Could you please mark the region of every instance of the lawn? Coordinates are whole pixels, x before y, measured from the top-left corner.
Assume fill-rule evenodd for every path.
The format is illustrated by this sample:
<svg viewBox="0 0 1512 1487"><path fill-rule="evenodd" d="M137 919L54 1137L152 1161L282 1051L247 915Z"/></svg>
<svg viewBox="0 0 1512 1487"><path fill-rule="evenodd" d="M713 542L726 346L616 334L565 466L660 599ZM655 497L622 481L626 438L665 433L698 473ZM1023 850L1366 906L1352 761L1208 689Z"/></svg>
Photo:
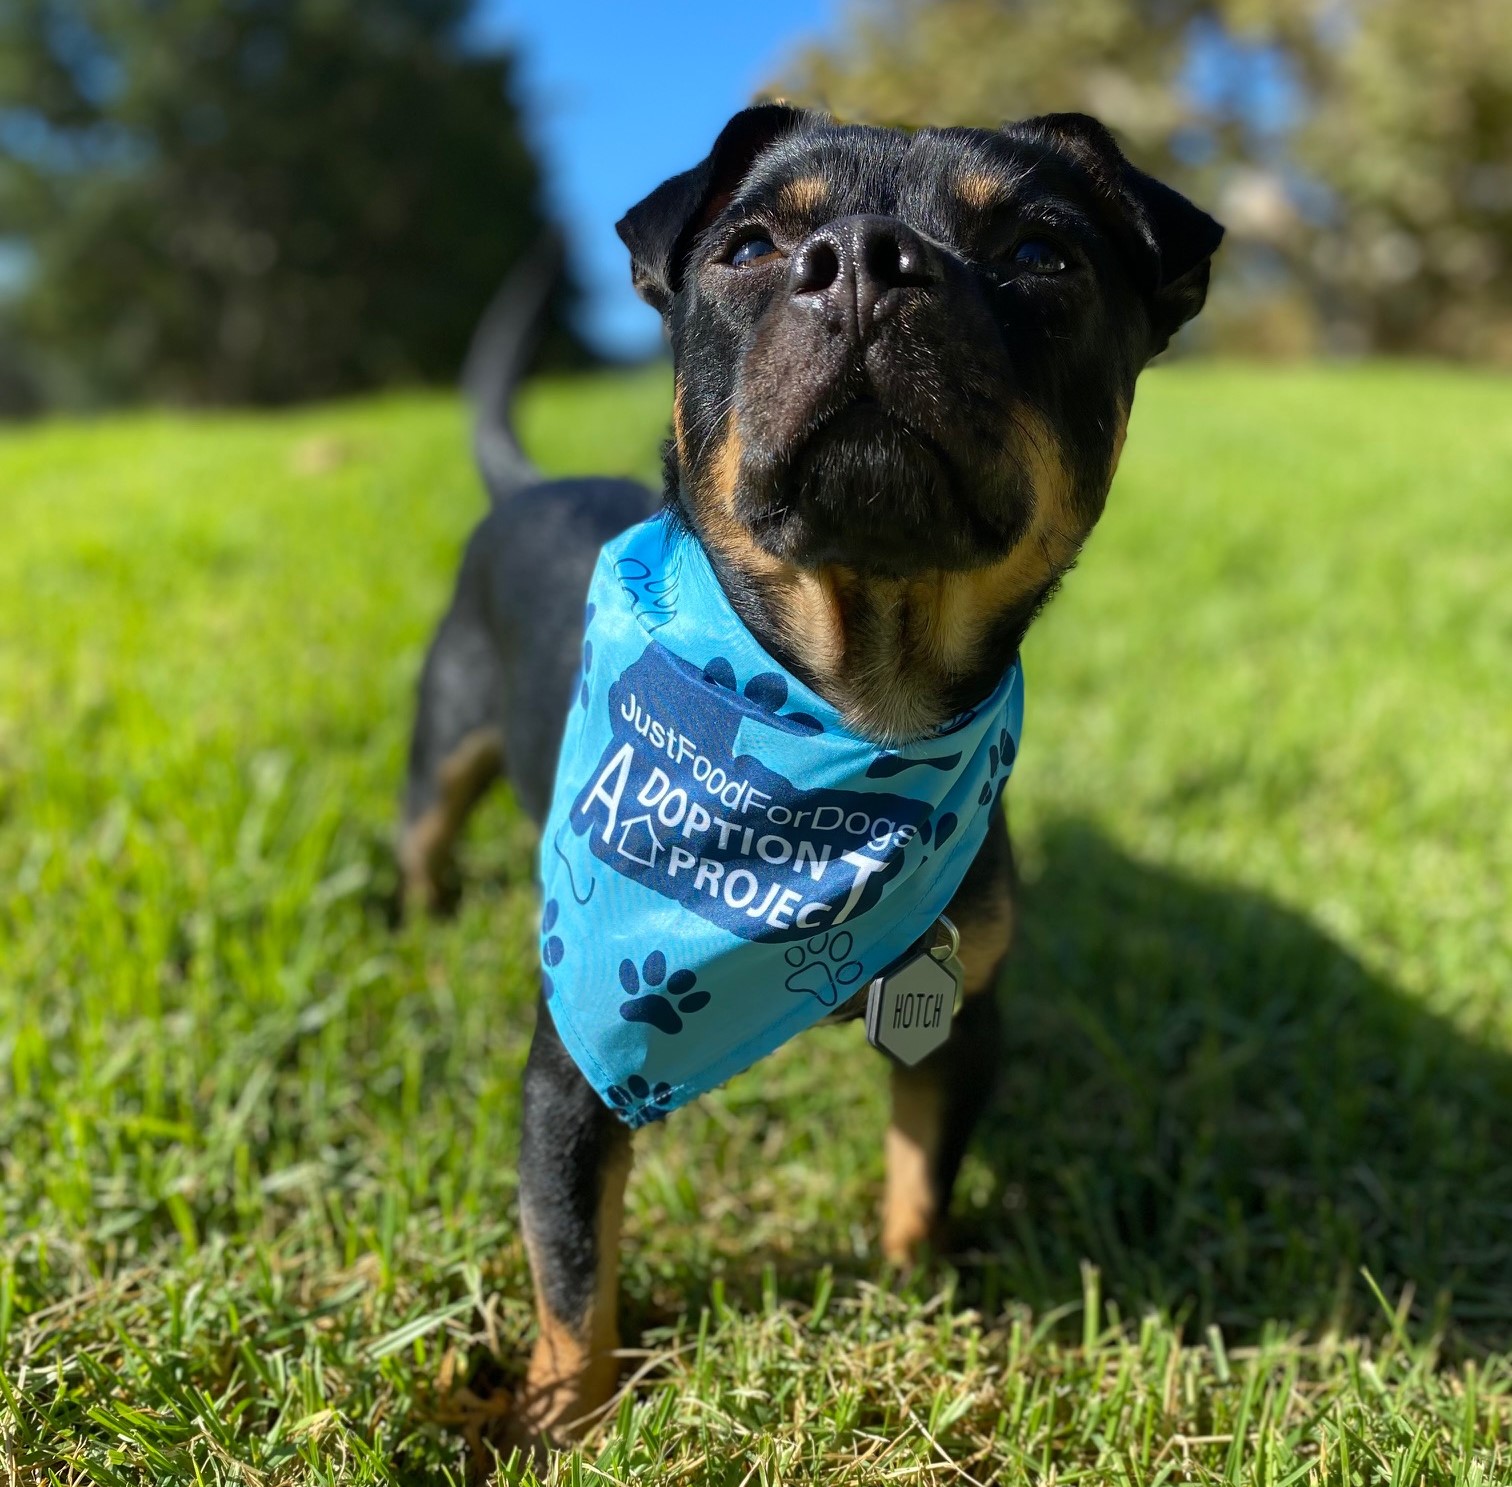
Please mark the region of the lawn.
<svg viewBox="0 0 1512 1487"><path fill-rule="evenodd" d="M1028 726L1009 801L1025 878L1021 936L1001 991L1010 1036L995 1110L964 1171L951 1261L902 1279L882 1274L875 1241L885 1074L854 1026L814 1033L639 1141L622 1266L633 1391L582 1453L553 1460L557 1483L1512 1483L1512 381L1441 369L1277 370L1184 365L1147 376L1110 509L1079 569L1027 642ZM532 832L501 790L471 830L460 916L392 929L390 839L415 674L480 498L453 400L413 396L265 417L142 416L5 433L0 449L0 1483L461 1483L478 1419L521 1369L532 1325L512 1173L518 1080L534 1014ZM660 372L534 386L522 415L526 441L549 469L653 472L670 381ZM536 1480L516 1461L496 1481Z"/></svg>

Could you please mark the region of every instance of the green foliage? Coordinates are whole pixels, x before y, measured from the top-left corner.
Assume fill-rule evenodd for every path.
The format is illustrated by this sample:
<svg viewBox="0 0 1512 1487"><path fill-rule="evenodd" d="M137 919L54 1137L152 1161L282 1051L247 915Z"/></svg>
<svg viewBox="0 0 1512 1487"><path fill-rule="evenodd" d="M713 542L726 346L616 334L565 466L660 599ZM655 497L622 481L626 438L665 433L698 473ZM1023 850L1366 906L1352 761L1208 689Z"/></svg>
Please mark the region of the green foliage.
<svg viewBox="0 0 1512 1487"><path fill-rule="evenodd" d="M1512 612L1512 392L1495 378L1411 368L1276 373L1217 365L1158 370L1143 382L1118 487L1083 564L1030 637L1028 732L1009 798L1026 882L1018 948L1001 990L1010 1039L996 1110L963 1173L956 1263L881 1289L875 1230L886 1078L854 1027L818 1030L639 1141L623 1255L634 1392L585 1451L552 1464L554 1483L1488 1483L1509 1481L1512 1032L1512 822L1505 809ZM486 805L468 843L468 895L455 922L388 927L389 844L415 675L480 498L453 403L412 397L266 417L153 417L44 425L0 443L0 1144L0 1481L118 1483L461 1484L467 1435L522 1367L532 1318L513 1201L516 1101L536 993L532 835L504 791ZM652 473L670 389L662 374L538 385L522 409L525 440L551 467Z"/></svg>
<svg viewBox="0 0 1512 1487"><path fill-rule="evenodd" d="M1300 167L1328 185L1337 203L1337 226L1323 234L1304 234L1316 295L1336 301L1359 346L1486 358L1512 365L1512 8L1495 0L1455 0L1429 7L1402 0L1351 5L1344 46L1333 41L1338 20L1323 0L1308 0L1294 11L1285 3L1268 8L1273 17L1260 33L1283 37L1318 81L1312 90L1312 111L1297 134ZM1249 6L1235 5L1242 22Z"/></svg>
<svg viewBox="0 0 1512 1487"><path fill-rule="evenodd" d="M841 42L810 49L796 60L780 91L859 119L985 125L1037 112L1078 109L1096 114L1122 135L1135 159L1216 209L1232 231L1211 311L1196 334L1248 349L1417 351L1512 362L1512 6L1485 0L1159 0L862 0ZM1255 82L1261 71L1294 87L1290 118L1272 120L1256 109ZM1187 67L1195 43L1229 70L1223 87L1196 89Z"/></svg>
<svg viewBox="0 0 1512 1487"><path fill-rule="evenodd" d="M1172 133L1186 120L1176 85L1193 6L1138 0L887 0L852 8L850 29L838 44L812 47L796 60L786 89L797 100L818 102L843 117L899 124L968 124L991 127L1006 119L1071 109L1086 109L1121 131L1151 170L1176 168L1168 149Z"/></svg>
<svg viewBox="0 0 1512 1487"><path fill-rule="evenodd" d="M56 401L276 402L395 382L454 378L478 314L512 262L542 230L539 183L510 95L511 59L460 48L456 37L469 9L463 0L9 0L0 10L0 224L30 247L36 272L10 319Z"/></svg>

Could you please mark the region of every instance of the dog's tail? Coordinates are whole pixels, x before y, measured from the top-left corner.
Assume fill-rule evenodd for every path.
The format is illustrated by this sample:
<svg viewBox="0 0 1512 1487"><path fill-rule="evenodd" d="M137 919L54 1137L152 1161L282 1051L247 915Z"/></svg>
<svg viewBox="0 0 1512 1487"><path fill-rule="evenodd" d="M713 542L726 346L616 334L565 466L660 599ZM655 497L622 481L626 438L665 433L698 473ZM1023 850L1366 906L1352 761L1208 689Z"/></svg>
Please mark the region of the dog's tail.
<svg viewBox="0 0 1512 1487"><path fill-rule="evenodd" d="M516 390L526 370L543 325L546 307L560 278L564 255L561 236L550 228L526 252L489 303L471 340L462 375L462 388L472 409L474 457L492 502L499 503L543 478L519 445L512 423L511 407Z"/></svg>

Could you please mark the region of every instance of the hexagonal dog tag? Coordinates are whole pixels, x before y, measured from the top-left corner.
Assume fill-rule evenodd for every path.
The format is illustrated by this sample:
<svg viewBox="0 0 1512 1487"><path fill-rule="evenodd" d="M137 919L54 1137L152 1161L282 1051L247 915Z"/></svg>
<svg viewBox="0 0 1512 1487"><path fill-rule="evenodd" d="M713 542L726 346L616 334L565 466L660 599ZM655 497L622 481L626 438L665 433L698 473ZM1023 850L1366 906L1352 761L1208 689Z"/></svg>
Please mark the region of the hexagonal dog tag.
<svg viewBox="0 0 1512 1487"><path fill-rule="evenodd" d="M951 1030L959 986L957 961L942 962L927 950L917 950L893 965L870 984L865 1022L868 1041L910 1067L916 1064L945 1042Z"/></svg>

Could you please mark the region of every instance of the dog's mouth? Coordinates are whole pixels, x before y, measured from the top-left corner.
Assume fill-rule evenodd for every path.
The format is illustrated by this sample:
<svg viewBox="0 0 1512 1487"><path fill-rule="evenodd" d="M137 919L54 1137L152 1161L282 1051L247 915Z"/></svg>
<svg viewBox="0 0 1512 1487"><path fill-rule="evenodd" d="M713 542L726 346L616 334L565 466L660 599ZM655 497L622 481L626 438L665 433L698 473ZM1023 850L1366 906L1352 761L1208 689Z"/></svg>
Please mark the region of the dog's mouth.
<svg viewBox="0 0 1512 1487"><path fill-rule="evenodd" d="M870 450L880 449L903 454L905 459L930 461L938 467L938 479L954 483L954 461L946 449L903 414L872 393L861 393L817 417L806 436L797 443L789 455L789 467L801 476L802 472L842 447L863 458ZM816 489L809 493L822 500L824 493Z"/></svg>
<svg viewBox="0 0 1512 1487"><path fill-rule="evenodd" d="M929 568L975 566L981 558L966 550L973 521L959 464L945 447L871 392L860 392L822 410L783 453L746 472L739 513L756 541L770 553L806 565L837 564L856 570L904 574Z"/></svg>
<svg viewBox="0 0 1512 1487"><path fill-rule="evenodd" d="M800 448L822 438L848 435L863 436L884 427L894 429L926 445L945 464L951 463L947 452L904 411L869 389L836 401L813 419L806 439L800 441Z"/></svg>

